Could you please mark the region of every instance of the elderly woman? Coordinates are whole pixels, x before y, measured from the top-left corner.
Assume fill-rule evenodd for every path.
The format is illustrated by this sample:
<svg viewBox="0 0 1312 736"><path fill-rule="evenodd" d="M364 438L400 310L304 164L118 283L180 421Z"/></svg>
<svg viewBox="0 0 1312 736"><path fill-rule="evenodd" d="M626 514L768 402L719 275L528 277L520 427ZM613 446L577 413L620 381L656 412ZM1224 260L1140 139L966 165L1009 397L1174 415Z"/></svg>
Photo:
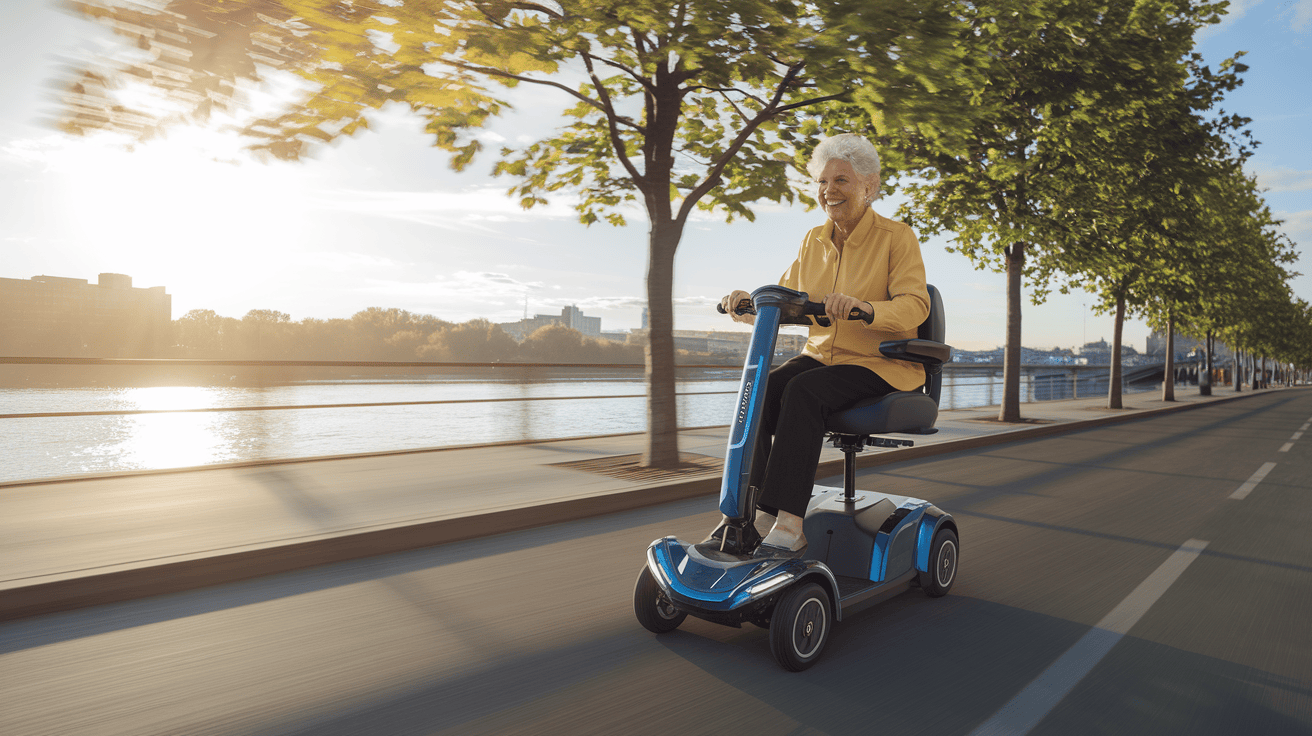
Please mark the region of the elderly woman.
<svg viewBox="0 0 1312 736"><path fill-rule="evenodd" d="M782 275L779 285L822 297L831 327L811 326L804 351L769 373L764 413L748 484L760 489L758 508L777 519L758 550L760 556L802 556L806 546L802 523L811 494L827 417L863 398L880 396L896 390L912 390L924 384L924 370L916 364L883 357L877 349L881 341L916 337L916 330L930 312L925 271L917 239L909 225L883 217L870 209L881 184L879 155L869 140L855 134L840 134L821 141L807 167L817 186L817 200L829 219L804 236L797 258ZM726 311L750 294L739 289L721 300ZM846 320L853 307L862 311L862 320ZM733 315L736 321L753 323L752 315Z"/></svg>

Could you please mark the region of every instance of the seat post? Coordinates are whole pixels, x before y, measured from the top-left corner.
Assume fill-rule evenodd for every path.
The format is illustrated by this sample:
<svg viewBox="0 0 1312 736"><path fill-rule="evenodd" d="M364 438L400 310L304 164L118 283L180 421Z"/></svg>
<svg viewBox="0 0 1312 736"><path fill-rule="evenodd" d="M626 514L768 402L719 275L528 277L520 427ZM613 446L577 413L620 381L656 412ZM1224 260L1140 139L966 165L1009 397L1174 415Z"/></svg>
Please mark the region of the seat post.
<svg viewBox="0 0 1312 736"><path fill-rule="evenodd" d="M861 447L854 447L850 445L843 446L844 460L844 501L847 505L855 503L855 454L860 451Z"/></svg>
<svg viewBox="0 0 1312 736"><path fill-rule="evenodd" d="M844 456L844 503L851 504L855 502L855 454L863 450L867 442L870 438L859 435L834 433L830 435L834 446L842 451Z"/></svg>

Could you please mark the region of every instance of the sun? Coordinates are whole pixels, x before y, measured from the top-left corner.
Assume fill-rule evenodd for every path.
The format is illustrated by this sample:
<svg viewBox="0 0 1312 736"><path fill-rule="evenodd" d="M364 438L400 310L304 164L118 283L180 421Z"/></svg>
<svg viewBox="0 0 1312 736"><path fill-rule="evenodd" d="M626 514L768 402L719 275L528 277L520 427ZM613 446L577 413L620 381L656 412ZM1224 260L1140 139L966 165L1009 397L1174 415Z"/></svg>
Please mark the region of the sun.
<svg viewBox="0 0 1312 736"><path fill-rule="evenodd" d="M210 291L228 280L248 277L252 270L276 268L283 258L291 259L304 242L301 172L288 165L261 164L241 152L241 141L235 134L189 128L172 133L169 138L137 145L131 150L111 142L92 139L70 141L58 164L62 185L51 208L62 212L54 236L63 243L67 262L87 262L99 270L131 274L152 285L167 284L173 293L182 288Z"/></svg>

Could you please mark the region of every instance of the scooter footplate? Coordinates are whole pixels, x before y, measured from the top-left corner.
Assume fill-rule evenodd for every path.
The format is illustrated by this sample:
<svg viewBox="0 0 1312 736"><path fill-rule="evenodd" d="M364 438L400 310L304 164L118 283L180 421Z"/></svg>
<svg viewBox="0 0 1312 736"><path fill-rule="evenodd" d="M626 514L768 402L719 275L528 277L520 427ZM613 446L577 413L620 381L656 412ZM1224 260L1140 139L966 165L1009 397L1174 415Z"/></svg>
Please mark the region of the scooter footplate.
<svg viewBox="0 0 1312 736"><path fill-rule="evenodd" d="M840 599L844 599L878 586L879 584L866 579L844 576L835 576L838 586Z"/></svg>

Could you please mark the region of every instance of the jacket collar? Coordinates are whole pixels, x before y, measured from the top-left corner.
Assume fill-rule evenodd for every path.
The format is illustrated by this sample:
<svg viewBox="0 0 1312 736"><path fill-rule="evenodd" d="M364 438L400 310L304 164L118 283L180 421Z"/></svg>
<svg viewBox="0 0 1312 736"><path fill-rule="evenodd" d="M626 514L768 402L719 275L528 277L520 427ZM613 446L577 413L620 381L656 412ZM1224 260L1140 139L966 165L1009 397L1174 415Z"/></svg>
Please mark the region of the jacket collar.
<svg viewBox="0 0 1312 736"><path fill-rule="evenodd" d="M880 217L873 209L873 207L868 207L861 219L848 238L845 248L849 245L862 243L868 240ZM833 237L836 225L832 219L827 218L822 234L830 248L834 248Z"/></svg>

